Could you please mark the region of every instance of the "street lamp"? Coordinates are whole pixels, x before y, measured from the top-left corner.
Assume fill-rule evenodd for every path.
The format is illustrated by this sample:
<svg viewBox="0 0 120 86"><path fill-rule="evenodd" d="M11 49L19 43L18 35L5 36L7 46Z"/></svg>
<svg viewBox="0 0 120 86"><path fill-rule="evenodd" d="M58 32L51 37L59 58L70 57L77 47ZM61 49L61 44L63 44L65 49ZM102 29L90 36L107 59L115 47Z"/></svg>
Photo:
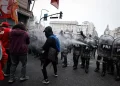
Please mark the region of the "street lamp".
<svg viewBox="0 0 120 86"><path fill-rule="evenodd" d="M48 12L50 12L46 9L42 9L41 12L39 23L40 24L42 16L42 11L44 10Z"/></svg>

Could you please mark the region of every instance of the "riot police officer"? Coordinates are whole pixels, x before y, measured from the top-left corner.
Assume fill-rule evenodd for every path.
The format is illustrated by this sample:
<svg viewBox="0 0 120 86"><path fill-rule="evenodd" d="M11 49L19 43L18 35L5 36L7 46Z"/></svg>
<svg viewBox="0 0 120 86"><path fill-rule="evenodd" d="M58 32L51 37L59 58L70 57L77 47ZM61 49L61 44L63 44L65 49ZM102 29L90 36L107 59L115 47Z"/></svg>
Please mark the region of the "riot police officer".
<svg viewBox="0 0 120 86"><path fill-rule="evenodd" d="M116 68L117 75L115 80L118 81L120 81L120 37L118 38L116 38L113 43L112 50L112 58L114 61Z"/></svg>
<svg viewBox="0 0 120 86"><path fill-rule="evenodd" d="M93 51L93 47L90 45L86 45L82 47L82 53L81 57L82 65L81 63L82 68L85 68L85 72L88 73L89 71L88 72L90 60L91 54L92 49Z"/></svg>
<svg viewBox="0 0 120 86"><path fill-rule="evenodd" d="M67 60L68 50L66 46L61 53L61 61L63 58L63 67L62 65L63 69L65 67L67 67Z"/></svg>
<svg viewBox="0 0 120 86"><path fill-rule="evenodd" d="M76 70L77 68L78 62L81 52L81 45L77 44L75 45L73 45L73 61L74 65L73 66L73 70Z"/></svg>

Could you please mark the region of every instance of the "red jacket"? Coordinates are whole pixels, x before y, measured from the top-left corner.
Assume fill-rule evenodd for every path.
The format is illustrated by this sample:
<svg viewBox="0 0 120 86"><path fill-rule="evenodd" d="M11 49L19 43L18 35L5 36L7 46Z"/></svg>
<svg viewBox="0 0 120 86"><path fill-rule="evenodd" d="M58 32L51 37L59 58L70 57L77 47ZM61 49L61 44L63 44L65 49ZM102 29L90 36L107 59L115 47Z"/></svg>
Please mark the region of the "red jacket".
<svg viewBox="0 0 120 86"><path fill-rule="evenodd" d="M0 32L0 40L2 41L2 45L3 45L5 49L9 48L9 36L11 29L9 28L4 28L3 31Z"/></svg>
<svg viewBox="0 0 120 86"><path fill-rule="evenodd" d="M5 64L6 64L8 57L7 53L6 52L5 48L8 48L9 46L9 36L10 28L0 28L0 45L2 48L2 59L0 61L0 80L3 80L4 78L4 76L2 70L3 69Z"/></svg>
<svg viewBox="0 0 120 86"><path fill-rule="evenodd" d="M4 79L4 75L2 71L7 61L8 57L7 53L6 53L5 49L2 45L2 44L1 42L2 50L2 59L0 61L0 80L3 80Z"/></svg>

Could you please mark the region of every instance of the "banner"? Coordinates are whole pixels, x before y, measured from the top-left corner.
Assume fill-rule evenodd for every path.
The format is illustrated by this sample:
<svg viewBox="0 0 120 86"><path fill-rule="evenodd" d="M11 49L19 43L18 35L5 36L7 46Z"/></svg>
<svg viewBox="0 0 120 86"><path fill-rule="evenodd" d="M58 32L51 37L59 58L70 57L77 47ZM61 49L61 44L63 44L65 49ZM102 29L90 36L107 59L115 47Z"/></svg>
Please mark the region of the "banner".
<svg viewBox="0 0 120 86"><path fill-rule="evenodd" d="M51 4L58 9L59 7L59 0L51 0Z"/></svg>
<svg viewBox="0 0 120 86"><path fill-rule="evenodd" d="M0 18L10 18L14 20L16 24L18 22L18 18L17 13L18 5L17 0L0 0Z"/></svg>

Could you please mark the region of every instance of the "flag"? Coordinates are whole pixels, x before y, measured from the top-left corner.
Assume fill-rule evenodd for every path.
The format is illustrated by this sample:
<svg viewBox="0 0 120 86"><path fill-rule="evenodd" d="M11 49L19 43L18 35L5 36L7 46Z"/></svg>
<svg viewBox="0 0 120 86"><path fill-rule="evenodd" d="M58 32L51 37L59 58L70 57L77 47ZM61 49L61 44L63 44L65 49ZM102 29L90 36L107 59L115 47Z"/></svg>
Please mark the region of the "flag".
<svg viewBox="0 0 120 86"><path fill-rule="evenodd" d="M18 4L17 0L0 0L0 18L10 18L15 21L16 24L18 21L17 8L18 10Z"/></svg>
<svg viewBox="0 0 120 86"><path fill-rule="evenodd" d="M16 0L14 0L13 4L11 6L11 18L16 22L14 23L18 23L18 15L17 14L18 4Z"/></svg>
<svg viewBox="0 0 120 86"><path fill-rule="evenodd" d="M59 7L59 0L51 0L51 4L58 9Z"/></svg>

